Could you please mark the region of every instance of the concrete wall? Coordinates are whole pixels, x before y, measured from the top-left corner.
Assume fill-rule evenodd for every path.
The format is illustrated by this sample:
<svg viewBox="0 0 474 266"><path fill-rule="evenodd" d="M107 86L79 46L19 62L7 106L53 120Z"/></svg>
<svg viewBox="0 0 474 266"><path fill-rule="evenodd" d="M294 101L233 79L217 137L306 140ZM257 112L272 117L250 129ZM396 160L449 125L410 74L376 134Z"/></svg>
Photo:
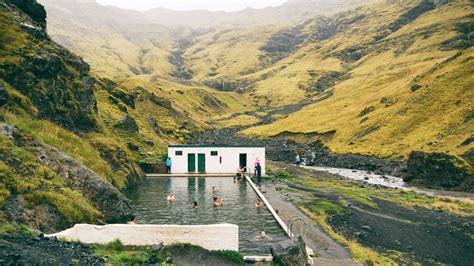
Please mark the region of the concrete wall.
<svg viewBox="0 0 474 266"><path fill-rule="evenodd" d="M259 158L262 168L262 176L265 172L265 147L168 147L168 156L171 157L172 162L171 173L188 173L188 154L192 153L196 154L196 172L197 170L198 153L205 153L206 163L206 173L236 173L239 166L239 153L247 153L247 165L250 169L250 172L253 173L256 159ZM218 155L216 156L211 156L211 151L217 151ZM176 151L182 151L182 155L176 155Z"/></svg>
<svg viewBox="0 0 474 266"><path fill-rule="evenodd" d="M113 224L103 226L86 224L76 224L75 226L64 231L46 236L49 237L55 236L59 238L64 238L70 241L79 241L85 243L89 243L105 244L118 239L125 245L150 245L162 243L166 245L177 243L188 243L200 246L209 250L218 250L225 249L238 251L239 240L238 237L238 226L233 224L195 225L153 225L149 224L143 225Z"/></svg>

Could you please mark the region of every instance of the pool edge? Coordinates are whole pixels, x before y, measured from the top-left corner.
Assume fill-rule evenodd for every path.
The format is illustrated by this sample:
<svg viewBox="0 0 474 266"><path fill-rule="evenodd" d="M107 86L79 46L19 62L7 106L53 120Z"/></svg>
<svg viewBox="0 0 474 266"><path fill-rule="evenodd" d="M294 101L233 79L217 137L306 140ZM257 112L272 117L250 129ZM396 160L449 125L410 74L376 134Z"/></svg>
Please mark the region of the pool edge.
<svg viewBox="0 0 474 266"><path fill-rule="evenodd" d="M277 213L263 194L257 187L253 181L247 175L245 176L247 181L252 187L256 194L260 197L267 207L270 212L274 217L277 221L282 229L284 230L286 235L290 238L292 238L293 234L289 231L287 226Z"/></svg>

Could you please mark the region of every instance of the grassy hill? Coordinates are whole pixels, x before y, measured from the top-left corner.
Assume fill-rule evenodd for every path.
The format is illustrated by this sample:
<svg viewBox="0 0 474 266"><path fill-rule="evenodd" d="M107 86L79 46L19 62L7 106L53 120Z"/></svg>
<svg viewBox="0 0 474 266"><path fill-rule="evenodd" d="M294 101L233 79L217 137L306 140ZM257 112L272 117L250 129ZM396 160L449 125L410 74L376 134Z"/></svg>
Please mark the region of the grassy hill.
<svg viewBox="0 0 474 266"><path fill-rule="evenodd" d="M463 1L438 6L423 1L401 5L382 5L360 9L330 17L336 29L328 38L307 42L276 64L289 64L286 68L273 77L256 83L252 91L255 95L265 95L273 100L288 99L279 94L305 95L315 101L299 111L268 125L248 129L243 133L264 136L273 136L286 132L298 134L335 132L333 138L326 143L335 152L371 154L387 158L404 158L411 150L418 149L429 151L447 151L457 154L462 154L473 148L472 144L460 145L470 138L474 128L474 123L471 118L474 97L472 86L474 80L470 74L473 70L472 56L473 50L463 29L472 22L473 11L471 2ZM301 32L316 32L321 22L317 19L309 22ZM329 92L330 96L322 100L318 97ZM290 74L296 80L291 84ZM412 21L402 19L409 16ZM418 12L417 16L408 14Z"/></svg>

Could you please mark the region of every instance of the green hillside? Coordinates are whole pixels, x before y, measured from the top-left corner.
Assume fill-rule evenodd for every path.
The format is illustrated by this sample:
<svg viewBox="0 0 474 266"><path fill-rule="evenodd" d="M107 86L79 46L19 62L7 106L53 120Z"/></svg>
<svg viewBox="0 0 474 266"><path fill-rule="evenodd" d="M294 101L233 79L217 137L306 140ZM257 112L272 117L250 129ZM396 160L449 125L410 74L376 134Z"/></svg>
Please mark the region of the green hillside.
<svg viewBox="0 0 474 266"><path fill-rule="evenodd" d="M395 5L381 5L359 9L327 18L318 18L308 22L300 31L302 43L286 57L278 62L274 67L288 65L272 77L256 83L248 93L267 97L276 104L289 104L287 94L299 100L310 98L314 102L301 110L268 125L248 129L243 133L264 136L274 136L286 132L298 134L336 132L327 143L334 152L370 154L386 158L405 158L411 150L439 151L462 154L473 148L472 144L460 145L471 137L474 127L472 116L474 97L472 86L474 82L471 74L474 69L472 60L473 50L465 32L473 17L472 3L461 1L438 6L423 1L415 3L407 3L403 6ZM327 35L318 35L328 24L334 30ZM409 16L411 21L400 19Z"/></svg>
<svg viewBox="0 0 474 266"><path fill-rule="evenodd" d="M48 232L65 228L77 222L126 221L134 214L130 204L117 190L140 180L143 175L137 163L161 160L167 143L182 141L192 133L208 127L205 121L211 119L207 112L212 111L215 116L220 116L236 110L248 110L245 102L231 93L225 94L197 86L176 84L171 82L158 83L159 87L131 80L124 81L120 84L92 75L87 64L83 60L52 41L44 30L46 26L44 9L33 1L26 3L11 1L0 6L0 103L1 173L0 192L1 220L22 223ZM106 206L100 199L116 192L117 202L121 207ZM102 196L94 194L102 187L107 187ZM110 213L114 208L123 213ZM189 106L183 102L187 97Z"/></svg>

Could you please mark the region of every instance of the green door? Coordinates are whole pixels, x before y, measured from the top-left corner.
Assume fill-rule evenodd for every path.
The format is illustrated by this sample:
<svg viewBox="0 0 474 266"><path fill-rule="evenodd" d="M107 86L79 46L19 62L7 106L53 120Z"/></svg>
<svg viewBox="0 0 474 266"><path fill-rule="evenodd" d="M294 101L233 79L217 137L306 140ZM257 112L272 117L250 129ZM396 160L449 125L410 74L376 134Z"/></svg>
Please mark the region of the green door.
<svg viewBox="0 0 474 266"><path fill-rule="evenodd" d="M205 172L205 154L199 153L198 156L198 172L203 173Z"/></svg>
<svg viewBox="0 0 474 266"><path fill-rule="evenodd" d="M239 165L241 169L245 167L247 167L247 155L246 153L243 153L239 154Z"/></svg>
<svg viewBox="0 0 474 266"><path fill-rule="evenodd" d="M194 154L189 154L187 155L188 157L188 172L195 172L196 170L196 157L195 159L196 155Z"/></svg>

